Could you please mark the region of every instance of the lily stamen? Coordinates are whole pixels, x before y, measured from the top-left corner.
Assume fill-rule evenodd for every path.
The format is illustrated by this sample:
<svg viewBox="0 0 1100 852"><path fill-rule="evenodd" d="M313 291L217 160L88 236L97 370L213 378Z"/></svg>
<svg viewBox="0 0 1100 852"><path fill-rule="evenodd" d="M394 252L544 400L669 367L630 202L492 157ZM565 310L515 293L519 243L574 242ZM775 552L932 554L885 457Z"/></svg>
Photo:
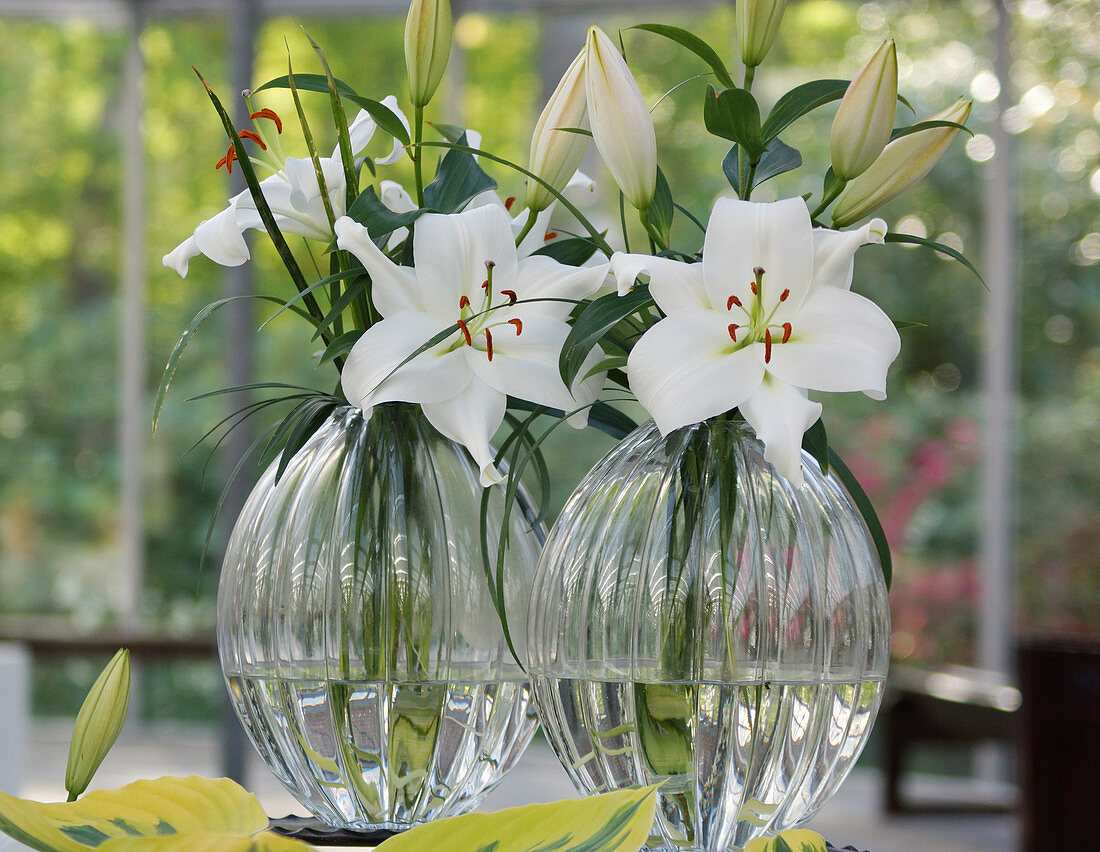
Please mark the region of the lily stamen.
<svg viewBox="0 0 1100 852"><path fill-rule="evenodd" d="M792 334L792 327L791 323L787 322L783 324L784 333L781 342L786 343L789 341Z"/></svg>
<svg viewBox="0 0 1100 852"><path fill-rule="evenodd" d="M506 210L510 211L512 207L516 200L516 196L510 196L505 200L504 205Z"/></svg>
<svg viewBox="0 0 1100 852"><path fill-rule="evenodd" d="M509 305L513 305L517 302L518 298L517 294L513 290L509 289L501 289L501 294L506 296L509 300Z"/></svg>
<svg viewBox="0 0 1100 852"><path fill-rule="evenodd" d="M242 139L248 139L253 141L260 146L262 150L267 151L268 147L260 135L253 131L245 129L246 130L238 130L238 136Z"/></svg>
<svg viewBox="0 0 1100 852"><path fill-rule="evenodd" d="M549 241L555 239L559 236L557 232L551 231L546 232L544 237L544 241Z"/></svg>
<svg viewBox="0 0 1100 852"><path fill-rule="evenodd" d="M522 332L523 326L522 321L518 318L511 318L507 322L514 325L516 329L516 336L518 337Z"/></svg>
<svg viewBox="0 0 1100 852"><path fill-rule="evenodd" d="M736 305L738 307L743 307L741 300L735 295L731 295L727 301L727 310L732 310L732 307Z"/></svg>
<svg viewBox="0 0 1100 852"><path fill-rule="evenodd" d="M788 298L790 294L790 290L789 289L784 289L780 296L780 302L784 302Z"/></svg>
<svg viewBox="0 0 1100 852"><path fill-rule="evenodd" d="M274 122L277 132L281 135L283 127L280 117L271 108L264 108L254 112L249 116L250 120L256 121L261 118L265 118Z"/></svg>
<svg viewBox="0 0 1100 852"><path fill-rule="evenodd" d="M460 311L466 308L469 308L471 303L467 295L462 295L459 301L459 307Z"/></svg>
<svg viewBox="0 0 1100 852"><path fill-rule="evenodd" d="M772 352L772 341L770 329L765 329L765 364L770 363L771 354Z"/></svg>
<svg viewBox="0 0 1100 852"><path fill-rule="evenodd" d="M493 358L493 345L491 332L487 327L484 331L486 339L486 349L488 360L491 362Z"/></svg>
<svg viewBox="0 0 1100 852"><path fill-rule="evenodd" d="M735 342L737 342L737 338L736 333L740 326L737 324L729 324L728 329L729 334L731 338Z"/></svg>
<svg viewBox="0 0 1100 852"><path fill-rule="evenodd" d="M472 337L467 324L464 320L460 319L456 321L465 337L466 344L472 346L473 342Z"/></svg>
<svg viewBox="0 0 1100 852"><path fill-rule="evenodd" d="M237 156L234 146L230 145L226 155L218 161L215 168L219 169L224 165L228 174L232 173L232 163L237 160Z"/></svg>

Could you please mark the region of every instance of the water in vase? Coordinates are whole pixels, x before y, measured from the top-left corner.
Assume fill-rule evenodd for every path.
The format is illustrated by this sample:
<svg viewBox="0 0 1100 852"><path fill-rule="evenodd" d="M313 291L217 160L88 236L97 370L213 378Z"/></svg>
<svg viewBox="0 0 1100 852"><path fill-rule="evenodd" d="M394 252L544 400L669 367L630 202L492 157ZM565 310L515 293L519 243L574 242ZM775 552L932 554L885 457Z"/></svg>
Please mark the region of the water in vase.
<svg viewBox="0 0 1100 852"><path fill-rule="evenodd" d="M538 724L526 682L366 682L243 676L231 673L226 675L230 693L253 743L284 786L326 824L363 829L397 828L469 810L488 794L521 755Z"/></svg>
<svg viewBox="0 0 1100 852"><path fill-rule="evenodd" d="M548 737L578 787L593 793L665 781L658 793L656 825L650 847L711 852L740 849L753 837L790 828L810 818L846 776L866 741L883 688L883 680L844 682L649 683L623 680L537 678L534 682Z"/></svg>

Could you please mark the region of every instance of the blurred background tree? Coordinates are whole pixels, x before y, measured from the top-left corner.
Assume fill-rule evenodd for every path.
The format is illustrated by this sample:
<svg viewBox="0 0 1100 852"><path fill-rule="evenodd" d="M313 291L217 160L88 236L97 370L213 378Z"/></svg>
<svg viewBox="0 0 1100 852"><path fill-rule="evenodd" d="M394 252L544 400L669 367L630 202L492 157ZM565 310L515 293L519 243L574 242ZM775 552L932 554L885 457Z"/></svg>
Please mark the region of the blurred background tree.
<svg viewBox="0 0 1100 852"><path fill-rule="evenodd" d="M223 288L223 270L200 257L185 281L160 265L160 257L225 204L226 180L213 164L225 153L224 134L190 68L193 64L226 96L226 25L218 19L150 21L141 42L147 68L145 128L121 127L119 95L126 34L73 21L60 24L0 19L0 261L0 612L61 614L85 625L110 624L120 604L111 581L118 562L117 337L120 154L122 134L143 132L149 171L146 263L149 285L147 389L155 388L164 361L184 325ZM959 139L925 184L882 211L895 230L936 238L981 259L981 195L984 172L995 153L987 126L1000 85L1010 84L1017 100L1005 120L1017 143L1020 235L1019 629L1100 630L1100 527L1100 286L1100 11L1091 0L1024 0L1015 8L1012 79L1000 82L992 72L990 0L803 1L791 5L776 50L756 87L765 104L804 79L852 74L889 33L898 40L902 88L921 117L964 95L975 98L974 139ZM861 252L855 286L880 302L893 318L927 324L907 331L885 406L850 396L830 400L830 434L875 499L895 551L894 650L896 659L927 664L973 662L982 427L979 392L983 289L964 268L921 249L892 247ZM199 565L220 485L211 439L189 448L225 414L220 400L183 401L224 384L223 346L217 321L204 327L185 355L147 458L145 618L168 628L193 629L212 625L217 560ZM539 100L539 19L528 14L498 18L470 11L455 23L465 82L430 119L463 122L485 133L485 147L523 163ZM678 201L704 219L717 194L729 191L719 166L727 148L702 127L700 103L707 81L697 59L664 39L627 32L628 55L651 102L685 79L655 110L662 160ZM258 46L256 82L285 73L288 43L298 72L317 71L299 22L323 45L337 74L373 97L402 92L401 20L365 18L266 21ZM316 371L305 329L286 313L258 337L257 379L332 388L336 377L331 365ZM601 435L561 429L551 441L556 507L611 443ZM176 696L152 713L211 714L221 695L217 675L188 671L176 681ZM646 16L693 29L734 54L732 9L685 12L681 8ZM789 141L824 170L830 116L796 124ZM291 292L274 254L260 238L254 242L258 280L266 292ZM40 711L66 711L64 678L53 670L38 692ZM819 189L797 173L763 185L761 199ZM313 131L331 146L326 101L307 99ZM504 195L523 195L516 174L491 167ZM681 243L699 243L701 234L681 215L674 226ZM263 104L291 115L286 93L263 94ZM77 680L87 675L75 662L63 670ZM290 131L290 152L305 152Z"/></svg>

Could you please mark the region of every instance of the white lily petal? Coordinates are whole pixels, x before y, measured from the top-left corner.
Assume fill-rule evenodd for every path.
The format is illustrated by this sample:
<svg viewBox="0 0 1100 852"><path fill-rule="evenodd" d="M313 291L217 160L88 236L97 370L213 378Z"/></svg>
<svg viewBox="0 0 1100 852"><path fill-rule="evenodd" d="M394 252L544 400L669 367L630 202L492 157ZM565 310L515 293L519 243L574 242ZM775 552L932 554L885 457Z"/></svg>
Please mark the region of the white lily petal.
<svg viewBox="0 0 1100 852"><path fill-rule="evenodd" d="M595 400L595 396L582 399L571 393L562 380L558 367L560 352L570 328L563 320L533 312L524 312L520 328L506 321L491 329L494 354L491 363L484 348L463 347L470 369L485 383L503 393L536 403L553 407L568 412ZM576 390L585 397L592 393L592 385L584 385Z"/></svg>
<svg viewBox="0 0 1100 852"><path fill-rule="evenodd" d="M764 375L763 364L751 345L731 352L732 342L721 317L711 312L696 311L668 316L649 329L635 345L628 359L627 370L632 390L664 434L686 425L698 422L728 411L740 404L758 388Z"/></svg>
<svg viewBox="0 0 1100 852"><path fill-rule="evenodd" d="M162 265L175 270L182 278L186 278L189 266L189 261L201 253L198 247L195 237L193 235L182 242L173 250L162 257Z"/></svg>
<svg viewBox="0 0 1100 852"><path fill-rule="evenodd" d="M647 255L616 252L611 258L610 271L616 280L619 295L624 295L632 289L639 274L645 273L650 276L650 292L657 304L666 314L700 310L711 310L715 308L710 302L705 286L702 264L687 264L679 261Z"/></svg>
<svg viewBox="0 0 1100 852"><path fill-rule="evenodd" d="M366 110L360 110L348 128L349 141L353 157L358 157L368 145L377 129L377 124ZM341 155L338 144L332 153L332 159L339 159Z"/></svg>
<svg viewBox="0 0 1100 852"><path fill-rule="evenodd" d="M321 239L330 239L329 222L313 162L309 159L287 158L284 164L285 184L289 189L285 203L281 197L274 201L265 190L265 197L272 209L295 221L310 233L290 227L289 232ZM335 215L340 216L344 212L345 198L345 174L340 159L318 158Z"/></svg>
<svg viewBox="0 0 1100 852"><path fill-rule="evenodd" d="M388 317L401 312L423 310L419 296L419 286L413 269L394 264L372 241L366 227L346 216L336 220L335 229L338 248L351 252L363 265L372 278L372 299L383 316Z"/></svg>
<svg viewBox="0 0 1100 852"><path fill-rule="evenodd" d="M799 196L770 203L757 203L728 198L719 198L713 209L705 237L702 264L707 290L713 305L724 307L729 296L735 295L744 301L748 300L756 266L764 269L764 308L768 313L777 305L783 289L791 292L784 307L788 311L797 308L812 283L814 263L811 220L805 203Z"/></svg>
<svg viewBox="0 0 1100 852"><path fill-rule="evenodd" d="M348 400L362 409L385 401L403 401L423 404L441 402L462 393L470 382L471 374L466 367L460 348L448 351L446 342L420 354L401 367L402 362L426 342L442 330L438 321L422 313L402 312L385 318L368 328L350 350L341 375L341 386Z"/></svg>
<svg viewBox="0 0 1100 852"><path fill-rule="evenodd" d="M804 434L820 417L822 407L819 403L808 400L805 391L771 377L766 377L754 394L738 406L741 413L765 445L765 459L776 467L778 472L797 487L804 481L801 463L801 443Z"/></svg>
<svg viewBox="0 0 1100 852"><path fill-rule="evenodd" d="M813 290L792 322L792 335L788 343L773 345L768 371L783 381L804 388L834 392L862 391L875 399L885 399L887 370L900 351L900 337L894 325L883 311L871 301L857 294L831 287Z"/></svg>
<svg viewBox="0 0 1100 852"><path fill-rule="evenodd" d="M406 131L410 131L410 123L407 117L399 107L398 102L395 96L390 95L385 97L380 103L387 107L396 115ZM386 157L377 161L381 165L389 165L398 161L405 154L405 148L399 140L394 138L391 153Z"/></svg>
<svg viewBox="0 0 1100 852"><path fill-rule="evenodd" d="M461 297L466 296L476 307L485 293L481 286L487 277L486 261L496 264L493 270L494 292L510 288L515 280L518 260L509 218L503 207L489 205L455 214L424 214L417 222L414 234L414 254L423 305L451 314L455 313Z"/></svg>
<svg viewBox="0 0 1100 852"><path fill-rule="evenodd" d="M494 464L494 455L489 441L503 421L506 408L506 395L474 378L464 392L449 400L422 405L423 411L429 422L444 436L465 446L470 452L480 469L480 482L485 488L505 480Z"/></svg>
<svg viewBox="0 0 1100 852"><path fill-rule="evenodd" d="M519 261L515 292L520 300L547 298L571 300L581 300L593 294L603 283L610 265L606 262L598 265L582 267L567 266L545 256L531 256ZM557 317L564 320L576 305L569 302L557 301L535 301L521 305L524 317L530 311Z"/></svg>
<svg viewBox="0 0 1100 852"><path fill-rule="evenodd" d="M387 208L396 213L402 213L411 212L418 209L416 204L411 195L399 183L383 179L380 183L380 199Z"/></svg>
<svg viewBox="0 0 1100 852"><path fill-rule="evenodd" d="M841 231L819 228L813 230L814 246L814 273L813 284L849 290L853 280L855 252L862 246L872 244L883 244L888 228L884 220L875 218L860 228L847 231Z"/></svg>
<svg viewBox="0 0 1100 852"><path fill-rule="evenodd" d="M249 248L242 233L245 228L238 224L237 198L231 200L230 206L213 217L200 223L194 231L195 244L199 251L218 264L225 266L239 266L250 258Z"/></svg>

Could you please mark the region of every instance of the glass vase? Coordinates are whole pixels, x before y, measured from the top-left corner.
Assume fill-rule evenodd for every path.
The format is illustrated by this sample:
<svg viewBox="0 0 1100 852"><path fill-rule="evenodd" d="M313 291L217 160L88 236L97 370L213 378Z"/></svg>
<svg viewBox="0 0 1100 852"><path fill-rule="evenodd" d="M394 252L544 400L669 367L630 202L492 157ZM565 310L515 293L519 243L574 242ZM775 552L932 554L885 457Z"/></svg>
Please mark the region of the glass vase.
<svg viewBox="0 0 1100 852"><path fill-rule="evenodd" d="M523 489L511 516L503 596L490 595L482 554L480 525L483 494L476 467L464 449L440 436L413 406L389 403L375 407L368 420L355 408L339 408L278 473L278 461L262 475L235 524L224 561L218 597L218 641L223 671L238 715L259 754L289 792L328 826L361 830L394 829L471 810L520 758L537 725L527 678L508 650L496 603L503 607L518 646L524 632L528 592L543 533ZM502 515L500 489L490 492L487 531L494 564Z"/></svg>
<svg viewBox="0 0 1100 852"><path fill-rule="evenodd" d="M885 584L867 527L843 486L803 453L804 484L795 488L764 460L762 445L745 422L726 417L662 435L650 421L613 448L576 489L550 533L540 559L531 605L529 665L544 731L577 789L586 794L660 782L652 848L714 852L742 849L753 837L805 823L837 789L865 744L880 701L888 664L889 618Z"/></svg>

